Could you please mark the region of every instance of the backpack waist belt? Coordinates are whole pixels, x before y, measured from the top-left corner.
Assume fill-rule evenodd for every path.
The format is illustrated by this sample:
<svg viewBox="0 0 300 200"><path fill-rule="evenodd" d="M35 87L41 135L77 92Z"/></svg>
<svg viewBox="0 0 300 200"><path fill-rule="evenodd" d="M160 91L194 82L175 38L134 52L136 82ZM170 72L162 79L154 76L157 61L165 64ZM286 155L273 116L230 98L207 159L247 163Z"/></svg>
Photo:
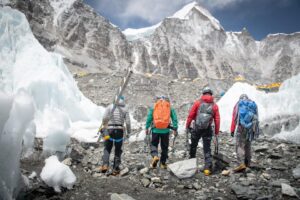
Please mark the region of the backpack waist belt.
<svg viewBox="0 0 300 200"><path fill-rule="evenodd" d="M108 124L108 128L112 129L113 128L118 128L116 129L123 128L123 125L121 124Z"/></svg>

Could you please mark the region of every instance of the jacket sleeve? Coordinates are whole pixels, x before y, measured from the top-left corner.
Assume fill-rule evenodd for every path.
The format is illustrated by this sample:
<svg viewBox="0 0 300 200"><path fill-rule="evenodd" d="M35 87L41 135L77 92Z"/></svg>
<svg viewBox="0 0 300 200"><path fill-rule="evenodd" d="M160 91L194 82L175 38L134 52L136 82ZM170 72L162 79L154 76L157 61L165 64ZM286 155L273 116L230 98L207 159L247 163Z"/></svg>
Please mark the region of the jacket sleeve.
<svg viewBox="0 0 300 200"><path fill-rule="evenodd" d="M172 124L175 130L176 129L177 131L178 127L178 122L177 115L175 109L171 108L171 114Z"/></svg>
<svg viewBox="0 0 300 200"><path fill-rule="evenodd" d="M235 131L237 117L238 108L237 110L238 106L237 105L239 104L236 104L233 109L232 118L231 127L230 131L231 133Z"/></svg>
<svg viewBox="0 0 300 200"><path fill-rule="evenodd" d="M102 124L105 126L108 124L109 120L112 107L112 105L108 105L110 106L107 106L104 112L102 120Z"/></svg>
<svg viewBox="0 0 300 200"><path fill-rule="evenodd" d="M146 129L150 128L151 124L152 126L153 118L153 108L150 108L147 115L146 124Z"/></svg>
<svg viewBox="0 0 300 200"><path fill-rule="evenodd" d="M215 130L215 135L218 135L220 130L220 118L219 109L217 104L215 104L214 107L214 116Z"/></svg>
<svg viewBox="0 0 300 200"><path fill-rule="evenodd" d="M126 111L125 116L125 120L127 132L127 134L130 134L131 132L131 125L130 116L128 111Z"/></svg>
<svg viewBox="0 0 300 200"><path fill-rule="evenodd" d="M196 118L197 112L198 109L200 105L200 101L196 101L193 105L189 113L186 124L186 128L189 128L192 121Z"/></svg>

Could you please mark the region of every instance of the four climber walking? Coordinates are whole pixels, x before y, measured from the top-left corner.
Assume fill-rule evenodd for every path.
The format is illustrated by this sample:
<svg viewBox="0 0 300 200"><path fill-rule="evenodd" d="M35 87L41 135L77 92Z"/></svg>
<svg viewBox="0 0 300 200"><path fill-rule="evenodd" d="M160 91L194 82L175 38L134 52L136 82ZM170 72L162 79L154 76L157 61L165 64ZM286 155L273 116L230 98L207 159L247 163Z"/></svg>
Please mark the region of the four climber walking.
<svg viewBox="0 0 300 200"><path fill-rule="evenodd" d="M213 172L213 162L211 150L211 144L213 136L218 137L220 128L220 117L218 105L214 101L213 92L209 87L205 87L202 91L202 96L195 101L189 112L186 122L186 134L191 134L191 143L189 146L189 159L196 158L196 154L199 140L202 139L203 144L204 166L203 173L208 176ZM150 163L150 168L155 169L160 162L160 168L165 169L167 168L169 141L171 130L177 137L178 121L175 109L171 105L169 97L165 96L156 97L154 106L149 109L146 121L145 130L146 135L151 137L151 142L150 146L152 159ZM259 126L257 106L255 102L249 99L247 95L243 93L233 109L231 128L231 137L236 136L236 151L238 166L232 171L239 172L250 166L251 158L251 142L259 136ZM115 146L115 154L112 169L112 174L117 175L120 171L121 155L125 129L128 136L131 131L130 118L124 102L123 95L115 104L107 107L104 114L103 119L101 132L104 140L104 148L102 160L102 166L98 169L103 173L108 171L109 167L109 159L112 148ZM159 155L158 147L160 143L161 152Z"/></svg>

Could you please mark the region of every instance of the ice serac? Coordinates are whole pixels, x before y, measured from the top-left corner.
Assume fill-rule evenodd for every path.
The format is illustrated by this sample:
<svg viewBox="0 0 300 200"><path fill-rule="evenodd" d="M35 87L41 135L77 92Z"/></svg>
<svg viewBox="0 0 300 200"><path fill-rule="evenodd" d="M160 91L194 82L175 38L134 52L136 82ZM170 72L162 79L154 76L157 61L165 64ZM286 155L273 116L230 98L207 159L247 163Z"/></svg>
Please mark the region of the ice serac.
<svg viewBox="0 0 300 200"><path fill-rule="evenodd" d="M118 70L122 70L129 65L130 57L130 50L125 37L118 28L114 26L107 20L103 17L99 15L90 7L81 0L54 0L36 1L32 0L24 1L18 1L10 0L10 6L19 10L25 14L30 24L31 29L38 40L47 50L57 52L63 55L67 65L74 72L79 71L100 72L109 72Z"/></svg>
<svg viewBox="0 0 300 200"><path fill-rule="evenodd" d="M34 118L34 105L31 96L22 90L15 95L8 94L0 91L0 115L1 113L0 122L0 159L1 163L0 168L0 199L15 199L20 191L21 179L20 165L19 161L21 156L22 146L22 142L24 135L24 131L32 122Z"/></svg>
<svg viewBox="0 0 300 200"><path fill-rule="evenodd" d="M47 52L39 43L33 35L25 16L21 13L8 7L3 7L0 13L0 55L1 85L4 92L15 94L20 90L24 90L29 93L33 100L36 111L34 117L38 137L45 137L58 128L60 132L67 132L71 125L79 122L100 121L102 109L94 104L81 93L68 69L64 63L62 57L57 54ZM52 122L55 122L56 128L53 128ZM64 120L55 120L59 118Z"/></svg>
<svg viewBox="0 0 300 200"><path fill-rule="evenodd" d="M259 115L259 118L261 122L267 121L274 118L282 116L299 116L300 110L300 105L299 101L300 95L300 74L299 74L283 82L282 86L280 88L279 92L275 93L267 93L260 91L256 90L256 88L246 83L237 83L232 86L220 100L218 103L220 111L221 119L221 130L226 131L230 130L232 110L238 100L240 95L244 93L257 103ZM286 130L282 129L279 133L273 136L273 138L286 140L298 143L300 143L300 126L299 124L291 130Z"/></svg>

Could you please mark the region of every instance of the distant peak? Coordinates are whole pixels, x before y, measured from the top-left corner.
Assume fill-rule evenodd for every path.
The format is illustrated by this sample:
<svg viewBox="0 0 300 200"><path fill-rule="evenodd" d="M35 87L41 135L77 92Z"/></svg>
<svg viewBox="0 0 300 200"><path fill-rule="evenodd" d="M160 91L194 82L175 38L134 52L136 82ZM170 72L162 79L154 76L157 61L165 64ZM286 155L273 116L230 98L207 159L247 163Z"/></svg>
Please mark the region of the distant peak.
<svg viewBox="0 0 300 200"><path fill-rule="evenodd" d="M195 9L200 12L203 16L207 17L208 20L211 21L212 25L217 29L219 30L223 29L218 20L212 16L210 12L204 8L200 6L197 2L194 1L186 5L171 16L167 18L188 19L192 11Z"/></svg>

